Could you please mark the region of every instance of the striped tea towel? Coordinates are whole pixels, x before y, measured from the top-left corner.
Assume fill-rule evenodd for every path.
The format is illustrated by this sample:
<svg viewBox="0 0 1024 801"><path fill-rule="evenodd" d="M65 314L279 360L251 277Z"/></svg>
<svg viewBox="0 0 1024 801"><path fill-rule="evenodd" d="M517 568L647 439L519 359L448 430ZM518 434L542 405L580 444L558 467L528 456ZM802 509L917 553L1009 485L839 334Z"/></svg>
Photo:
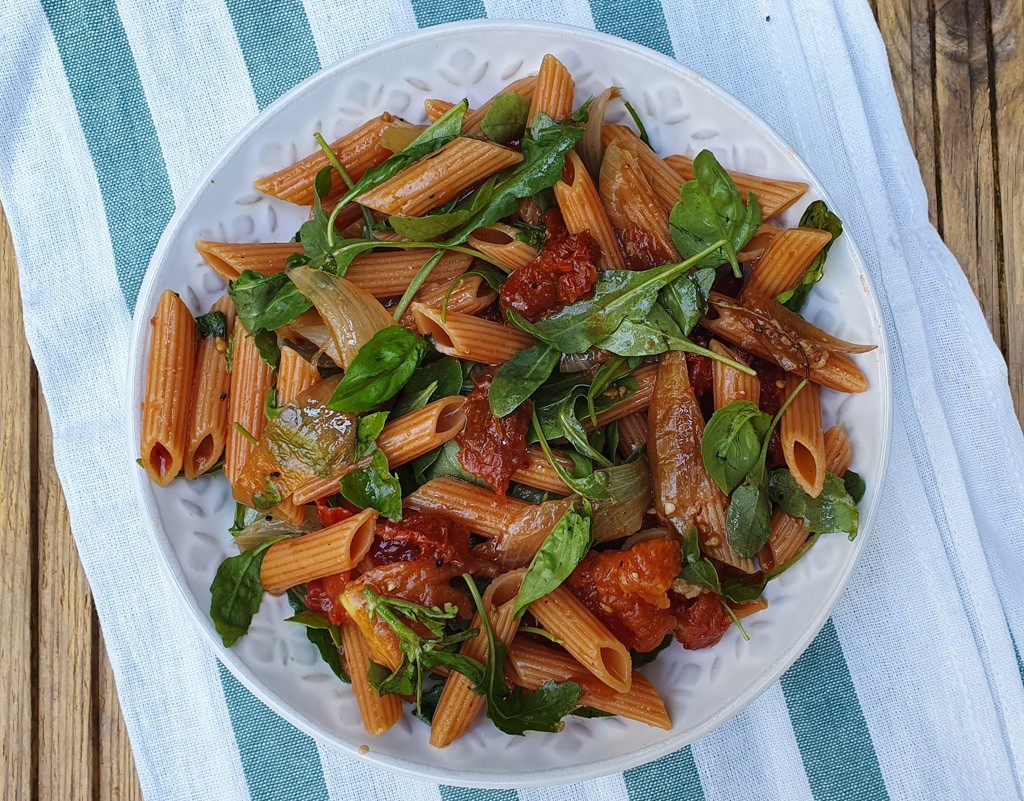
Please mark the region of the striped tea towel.
<svg viewBox="0 0 1024 801"><path fill-rule="evenodd" d="M1024 694L1020 650L1024 645L1024 446L1008 393L1005 367L961 271L928 222L925 193L902 125L880 36L865 0L663 0L177 0L6 0L0 7L0 198L9 217L19 262L27 333L53 419L56 461L113 666L143 788L150 801L176 799L458 799L468 801L528 799L1019 799L1024 773ZM433 24L483 16L536 18L598 28L672 55L748 103L797 150L827 186L874 274L893 354L896 405L892 462L880 513L862 562L829 624L784 678L734 721L692 746L644 767L571 787L517 792L453 789L390 775L311 741L267 709L226 673L194 633L161 572L128 488L133 462L122 435L130 312L148 260L165 223L203 169L254 114L318 68L390 36Z"/></svg>

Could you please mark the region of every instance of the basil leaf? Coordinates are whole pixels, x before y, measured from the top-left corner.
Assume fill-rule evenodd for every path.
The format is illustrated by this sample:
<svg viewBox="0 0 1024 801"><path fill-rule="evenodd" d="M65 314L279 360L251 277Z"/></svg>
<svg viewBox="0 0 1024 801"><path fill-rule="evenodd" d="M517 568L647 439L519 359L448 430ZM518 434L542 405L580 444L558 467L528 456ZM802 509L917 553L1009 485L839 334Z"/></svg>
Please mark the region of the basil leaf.
<svg viewBox="0 0 1024 801"><path fill-rule="evenodd" d="M487 486L483 480L467 472L462 466L458 458L459 446L453 438L427 454L417 458L413 462L413 472L415 480L420 485L431 479L443 477L451 477L480 486Z"/></svg>
<svg viewBox="0 0 1024 801"><path fill-rule="evenodd" d="M389 413L383 411L360 416L357 423L355 459L360 459L369 454L376 448L376 441L385 425Z"/></svg>
<svg viewBox="0 0 1024 801"><path fill-rule="evenodd" d="M290 621L303 624L306 628L307 639L316 647L321 657L339 679L345 683L352 683L341 660L339 651L340 641L340 631L321 616L308 611L305 606L303 593L294 588L287 591L288 600L296 614ZM312 626L306 621L310 621L316 619Z"/></svg>
<svg viewBox="0 0 1024 801"><path fill-rule="evenodd" d="M761 222L761 210L756 196L749 191L745 207L734 181L709 150L702 150L693 161L694 179L683 184L680 191L680 200L670 212L670 228L673 240L680 254L688 258L707 250L712 243L719 243L696 263L698 267L714 267L727 262L732 265L735 276L741 276L736 254L753 236Z"/></svg>
<svg viewBox="0 0 1024 801"><path fill-rule="evenodd" d="M485 136L492 141L503 144L518 138L522 135L526 127L531 101L527 98L515 93L503 93L494 98L480 124L481 129Z"/></svg>
<svg viewBox="0 0 1024 801"><path fill-rule="evenodd" d="M397 418L421 408L434 400L460 394L463 382L462 366L458 359L450 356L441 357L422 365L415 371L398 396L392 410L393 416Z"/></svg>
<svg viewBox="0 0 1024 801"><path fill-rule="evenodd" d="M813 498L799 486L788 470L782 469L772 472L769 481L768 492L771 498L786 514L803 519L805 530L814 533L846 532L851 540L855 538L858 530L859 516L856 503L847 491L842 479L830 473L826 474L823 489L817 498Z"/></svg>
<svg viewBox="0 0 1024 801"><path fill-rule="evenodd" d="M392 398L408 381L428 347L427 343L411 330L394 324L379 331L361 347L327 403L328 409L347 412L365 412Z"/></svg>
<svg viewBox="0 0 1024 801"><path fill-rule="evenodd" d="M299 227L299 240L302 245L305 256L310 259L322 256L329 251L328 230L330 225L328 214L323 210L322 200L330 191L332 183L332 165L327 165L318 171L314 179L314 196L311 217Z"/></svg>
<svg viewBox="0 0 1024 801"><path fill-rule="evenodd" d="M742 484L734 490L727 513L726 524L728 541L740 557L749 558L755 556L768 540L770 535L771 502L769 500L763 465L745 478Z"/></svg>
<svg viewBox="0 0 1024 801"><path fill-rule="evenodd" d="M705 469L725 494L729 494L740 484L756 463L772 419L751 401L735 401L715 411L706 426L701 444L701 450Z"/></svg>
<svg viewBox="0 0 1024 801"><path fill-rule="evenodd" d="M851 497L855 503L859 503L866 491L866 484L863 478L855 471L849 470L843 475L843 481L847 492Z"/></svg>
<svg viewBox="0 0 1024 801"><path fill-rule="evenodd" d="M226 558L219 567L211 585L211 603L210 614L216 629L226 647L230 647L248 631L252 618L259 608L265 591L260 580L260 570L265 552L273 544L283 538L277 537L240 554Z"/></svg>
<svg viewBox="0 0 1024 801"><path fill-rule="evenodd" d="M707 299L716 276L715 268L706 267L681 276L668 284L659 292L659 303L668 313L679 328L683 336L688 336L707 313Z"/></svg>
<svg viewBox="0 0 1024 801"><path fill-rule="evenodd" d="M227 325L226 318L223 312L217 311L212 311L200 316L195 319L196 331L199 338L204 338L214 337L223 339L227 339Z"/></svg>
<svg viewBox="0 0 1024 801"><path fill-rule="evenodd" d="M488 643L488 654L482 681L475 688L476 692L485 694L487 702L487 714L499 730L507 734L523 735L528 730L554 732L560 730L562 718L576 706L581 693L580 685L571 681L559 684L549 681L536 691L526 691L518 686L510 690L504 676L504 665L508 651L501 640L496 637L476 586L470 574L463 574L477 611Z"/></svg>
<svg viewBox="0 0 1024 801"><path fill-rule="evenodd" d="M679 577L692 584L709 590L719 595L723 593L715 565L710 560L701 557L699 546L699 538L697 528L691 525L685 533L682 542L683 567Z"/></svg>
<svg viewBox="0 0 1024 801"><path fill-rule="evenodd" d="M528 566L514 605L514 616L518 619L524 614L529 604L553 591L564 582L588 552L592 543L591 532L591 519L588 513L580 513L570 507L555 525Z"/></svg>
<svg viewBox="0 0 1024 801"><path fill-rule="evenodd" d="M283 273L264 276L254 271L245 270L241 273L239 278L229 284L228 293L232 299L239 318L252 337L262 357L276 370L279 358L279 351L274 330L290 322L313 306Z"/></svg>
<svg viewBox="0 0 1024 801"><path fill-rule="evenodd" d="M817 255L794 288L778 295L776 300L794 312L800 312L814 284L821 280L828 252L833 244L843 234L843 225L839 217L829 210L824 201L818 200L811 203L804 212L798 226L820 229L832 233L832 238Z"/></svg>
<svg viewBox="0 0 1024 801"><path fill-rule="evenodd" d="M342 477L340 481L340 490L345 499L362 509L373 508L389 519L398 520L402 518L402 494L399 479L389 472L388 460L384 453L378 449L373 452L370 465L353 470Z"/></svg>
<svg viewBox="0 0 1024 801"><path fill-rule="evenodd" d="M537 389L547 380L558 365L561 355L559 351L544 344L540 343L518 353L499 367L493 378L488 395L491 413L496 417L503 417L515 411Z"/></svg>

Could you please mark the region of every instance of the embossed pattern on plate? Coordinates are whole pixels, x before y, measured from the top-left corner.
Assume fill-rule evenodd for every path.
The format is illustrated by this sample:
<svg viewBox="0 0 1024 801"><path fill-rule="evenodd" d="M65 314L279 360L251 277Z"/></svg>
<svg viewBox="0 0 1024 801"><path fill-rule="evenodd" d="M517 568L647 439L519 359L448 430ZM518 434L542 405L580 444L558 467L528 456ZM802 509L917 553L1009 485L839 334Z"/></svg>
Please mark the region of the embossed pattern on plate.
<svg viewBox="0 0 1024 801"><path fill-rule="evenodd" d="M675 726L668 732L617 719L570 719L563 733L507 737L483 720L447 750L431 749L425 727L410 716L381 738L365 735L352 694L319 660L300 627L282 622L291 613L284 598L266 598L249 634L231 649L223 649L207 615L210 583L220 561L233 551L227 532L234 506L221 476L195 482L177 481L167 488L153 487L139 470L135 488L162 560L211 647L234 674L272 708L311 735L385 767L450 784L501 787L558 784L620 771L680 748L727 721L760 694L798 657L826 620L856 562L876 507L887 454L891 406L885 341L864 265L847 233L831 251L826 280L812 295L807 316L843 338L880 343L877 351L857 359L870 380L871 390L855 397L824 392L825 420L847 425L855 451L854 467L867 479L868 493L862 503L862 536L852 544L842 536L824 537L807 557L768 588L769 610L744 621L752 640L744 642L734 627L717 647L694 653L673 646L644 671L663 695ZM133 331L128 427L133 449L137 448L150 318L161 290L178 291L196 314L204 312L226 287L193 250L194 240L287 241L303 221L306 211L255 193L251 182L314 151L313 131L336 137L385 110L421 122L423 99L436 97L480 103L510 81L535 71L544 53L552 52L566 63L577 81L577 103L613 84L622 87L646 122L654 147L664 155L711 149L727 168L810 182L812 191L782 220L795 225L802 207L825 192L791 150L747 109L701 78L653 51L590 31L537 23L479 22L443 26L383 45L322 70L263 112L220 157L170 223L154 254L138 303ZM618 109L609 120L624 119Z"/></svg>

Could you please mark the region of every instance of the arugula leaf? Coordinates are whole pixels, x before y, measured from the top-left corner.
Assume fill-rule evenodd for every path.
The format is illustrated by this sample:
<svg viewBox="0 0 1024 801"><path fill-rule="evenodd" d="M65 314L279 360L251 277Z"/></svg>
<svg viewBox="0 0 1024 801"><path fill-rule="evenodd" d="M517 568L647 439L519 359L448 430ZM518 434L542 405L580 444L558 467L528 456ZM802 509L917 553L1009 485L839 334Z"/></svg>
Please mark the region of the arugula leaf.
<svg viewBox="0 0 1024 801"><path fill-rule="evenodd" d="M326 404L329 409L346 412L367 412L393 397L408 381L428 348L426 341L409 329L402 326L394 325L382 329L360 348L352 362Z"/></svg>
<svg viewBox="0 0 1024 801"><path fill-rule="evenodd" d="M794 288L778 295L776 300L794 312L799 313L814 285L821 280L828 251L843 232L843 225L839 217L829 210L824 201L818 200L811 203L804 212L798 226L820 229L832 233L832 238L817 255Z"/></svg>
<svg viewBox="0 0 1024 801"><path fill-rule="evenodd" d="M239 318L252 337L262 358L276 370L280 354L274 330L290 322L313 306L283 272L266 276L254 271L244 270L237 279L229 284L228 293L232 299Z"/></svg>
<svg viewBox="0 0 1024 801"><path fill-rule="evenodd" d="M640 359L632 359L620 356L614 355L600 367L595 374L585 395L588 415L593 425L597 425L596 399L608 391L614 382L627 374L638 366Z"/></svg>
<svg viewBox="0 0 1024 801"><path fill-rule="evenodd" d="M296 614L286 622L295 622L305 626L307 639L316 647L321 657L339 679L345 683L352 683L341 660L339 650L340 644L340 631L322 616L307 610L304 601L304 594L295 587L287 591L288 600Z"/></svg>
<svg viewBox="0 0 1024 801"><path fill-rule="evenodd" d="M521 735L530 730L551 732L560 731L564 726L561 721L576 705L581 693L581 686L575 682L556 683L548 682L536 691L526 691L519 687L510 690L504 676L504 665L507 653L506 647L495 635L477 588L469 573L463 575L480 618L488 643L488 656L482 680L474 689L486 695L488 716L499 730L507 734Z"/></svg>
<svg viewBox="0 0 1024 801"><path fill-rule="evenodd" d="M216 629L226 647L230 647L248 631L252 618L259 608L265 591L260 580L260 570L266 550L283 537L276 537L240 554L226 558L219 567L211 586L211 603L210 614Z"/></svg>
<svg viewBox="0 0 1024 801"><path fill-rule="evenodd" d="M597 343L610 337L625 320L638 321L645 319L656 302L661 288L685 273L702 258L724 244L724 240L720 240L687 261L664 265L644 271L614 270L599 272L590 297L567 305L553 314L534 323L529 322L513 311L509 311L508 317L516 326L563 353L582 353Z"/></svg>
<svg viewBox="0 0 1024 801"><path fill-rule="evenodd" d="M227 325L226 318L223 312L217 311L212 311L195 318L196 329L198 337L203 339L212 337L227 339Z"/></svg>
<svg viewBox="0 0 1024 801"><path fill-rule="evenodd" d="M814 499L801 488L787 469L772 471L768 484L768 492L771 498L786 514L803 519L805 530L814 533L846 532L851 540L855 538L858 530L859 516L856 503L847 491L842 478L827 472L822 492Z"/></svg>
<svg viewBox="0 0 1024 801"><path fill-rule="evenodd" d="M511 224L515 228L519 230L514 239L521 241L534 247L539 250L543 245L546 238L546 230L544 226L540 225L536 226L520 221Z"/></svg>
<svg viewBox="0 0 1024 801"><path fill-rule="evenodd" d="M617 716L613 713L603 711L590 706L580 706L569 713L570 715L583 718L599 718L612 717Z"/></svg>
<svg viewBox="0 0 1024 801"><path fill-rule="evenodd" d="M330 192L332 184L332 165L327 165L318 171L314 178L314 195L310 219L304 222L300 227L298 235L307 263L329 252L331 243L329 216L323 211L322 200Z"/></svg>
<svg viewBox="0 0 1024 801"><path fill-rule="evenodd" d="M735 401L715 411L705 427L701 447L704 467L725 494L729 494L737 487L756 464L771 421L770 417L751 401Z"/></svg>
<svg viewBox="0 0 1024 801"><path fill-rule="evenodd" d="M399 479L390 472L387 458L381 450L375 448L369 466L357 468L344 475L340 481L340 491L345 499L362 509L373 508L391 520L399 520L402 516L402 493Z"/></svg>
<svg viewBox="0 0 1024 801"><path fill-rule="evenodd" d="M474 214L474 208L464 208L445 213L432 214L419 217L399 215L392 215L388 221L392 227L397 233L411 241L429 241L442 235L462 224Z"/></svg>
<svg viewBox="0 0 1024 801"><path fill-rule="evenodd" d="M561 355L559 351L543 343L539 343L518 353L499 367L493 378L488 394L488 399L491 412L495 417L503 417L513 412L524 402L547 380L558 365Z"/></svg>
<svg viewBox="0 0 1024 801"><path fill-rule="evenodd" d="M746 207L732 178L709 150L703 150L695 158L693 164L694 180L684 183L680 191L680 200L670 212L670 228L673 240L679 253L687 258L702 252L698 267L714 267L727 262L732 265L734 276L740 277L741 273L736 255L753 236L761 222L761 211L757 196L748 191ZM712 242L718 243L708 253L704 253Z"/></svg>
<svg viewBox="0 0 1024 801"><path fill-rule="evenodd" d="M849 470L843 475L843 481L847 492L851 497L855 503L859 503L866 491L866 484L863 478L855 471Z"/></svg>
<svg viewBox="0 0 1024 801"><path fill-rule="evenodd" d="M492 141L503 144L518 138L522 135L526 127L531 101L527 98L515 93L504 93L495 97L480 123L480 127L485 136Z"/></svg>
<svg viewBox="0 0 1024 801"><path fill-rule="evenodd" d="M644 144L650 146L650 140L645 126L637 112L629 101L624 101L625 108L630 115L638 129L639 137Z"/></svg>
<svg viewBox="0 0 1024 801"><path fill-rule="evenodd" d="M590 513L586 510L581 514L572 506L561 518L553 528L528 566L514 605L514 615L517 619L522 617L530 603L548 594L560 586L588 552L592 543Z"/></svg>
<svg viewBox="0 0 1024 801"><path fill-rule="evenodd" d="M444 355L439 358L421 365L407 382L398 396L392 409L392 413L396 418L421 408L434 400L459 394L462 388L463 380L462 366L457 358Z"/></svg>
<svg viewBox="0 0 1024 801"><path fill-rule="evenodd" d="M532 425L542 449L556 474L571 491L589 500L601 500L609 497L608 483L609 479L608 474L603 472L594 472L587 461L587 471L581 475L573 475L554 457L535 409L532 412ZM569 435L569 439L577 449L582 448L593 452L577 419L573 416L570 421L567 417L565 430ZM577 426L582 434L575 430Z"/></svg>
<svg viewBox="0 0 1024 801"><path fill-rule="evenodd" d="M229 529L230 536L235 537L246 528L264 516L262 513L243 504L236 502L236 507L233 524Z"/></svg>
<svg viewBox="0 0 1024 801"><path fill-rule="evenodd" d="M376 450L376 441L385 425L389 412L382 411L364 415L359 418L357 422L356 444L355 457L358 460Z"/></svg>
<svg viewBox="0 0 1024 801"><path fill-rule="evenodd" d="M683 275L666 285L659 293L659 303L678 326L683 336L688 336L707 313L707 299L716 276L716 269L709 267L705 267Z"/></svg>

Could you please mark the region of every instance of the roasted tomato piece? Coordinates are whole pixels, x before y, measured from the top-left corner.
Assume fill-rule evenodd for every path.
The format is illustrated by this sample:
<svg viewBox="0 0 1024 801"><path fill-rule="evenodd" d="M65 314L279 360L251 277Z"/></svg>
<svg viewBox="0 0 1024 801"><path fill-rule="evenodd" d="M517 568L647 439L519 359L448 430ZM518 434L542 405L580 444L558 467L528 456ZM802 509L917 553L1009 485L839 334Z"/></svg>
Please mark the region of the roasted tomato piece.
<svg viewBox="0 0 1024 801"><path fill-rule="evenodd" d="M473 608L466 592L452 586L451 580L461 575L464 569L461 565L449 564L439 568L434 562L418 561L414 562L399 562L372 568L364 572L351 586L360 589L370 584L379 595L400 598L430 607L443 608L446 603L451 603L459 609L460 616L469 617Z"/></svg>
<svg viewBox="0 0 1024 801"><path fill-rule="evenodd" d="M351 571L346 571L338 574L308 581L304 602L308 610L324 615L333 625L340 625L346 620L346 614L339 598L350 580Z"/></svg>
<svg viewBox="0 0 1024 801"><path fill-rule="evenodd" d="M694 650L710 647L718 643L733 621L723 607L720 597L713 593L702 593L693 599L677 598L672 604L678 623L673 633L677 640L687 649Z"/></svg>
<svg viewBox="0 0 1024 801"><path fill-rule="evenodd" d="M502 286L499 297L502 317L511 309L531 321L535 321L568 303L572 303L589 293L597 277L596 264L600 256L600 247L587 230L570 236L566 231L559 212L551 209L546 216L547 232L543 248L532 262L514 271Z"/></svg>
<svg viewBox="0 0 1024 801"><path fill-rule="evenodd" d="M399 521L385 520L377 523L374 541L370 554L374 565L379 566L398 562L429 561L440 567L450 564L466 564L469 552L469 530L456 520L439 513L410 511Z"/></svg>
<svg viewBox="0 0 1024 801"><path fill-rule="evenodd" d="M455 439L459 447L459 461L466 471L482 479L499 495L505 495L512 475L526 461L526 440L531 414L530 402L524 403L512 413L501 418L494 417L490 410L488 398L491 376L481 372L476 378L476 386L469 394L462 409L468 422Z"/></svg>
<svg viewBox="0 0 1024 801"><path fill-rule="evenodd" d="M713 377L712 362L710 358L697 354L687 353L686 357L689 380L694 393L699 400L712 391L713 383Z"/></svg>
<svg viewBox="0 0 1024 801"><path fill-rule="evenodd" d="M676 619L670 610L668 591L680 570L681 552L677 542L666 539L656 539L639 543L625 551L590 552L567 579L567 586L627 647L643 652L653 650L676 626Z"/></svg>
<svg viewBox="0 0 1024 801"><path fill-rule="evenodd" d="M773 363L751 356L746 356L748 362L757 374L760 384L760 400L759 405L762 411L771 416L777 413L786 399L785 382L785 371ZM781 426L776 426L771 436L768 453L768 466L772 468L784 465L785 459L781 441Z"/></svg>
<svg viewBox="0 0 1024 801"><path fill-rule="evenodd" d="M316 499L316 509L319 520L322 526L328 527L349 518L360 511L358 508L346 501L340 506L329 506L326 499Z"/></svg>
<svg viewBox="0 0 1024 801"><path fill-rule="evenodd" d="M633 270L645 270L675 261L673 254L667 252L655 238L647 231L628 222L626 229L618 234L622 250L627 266Z"/></svg>

